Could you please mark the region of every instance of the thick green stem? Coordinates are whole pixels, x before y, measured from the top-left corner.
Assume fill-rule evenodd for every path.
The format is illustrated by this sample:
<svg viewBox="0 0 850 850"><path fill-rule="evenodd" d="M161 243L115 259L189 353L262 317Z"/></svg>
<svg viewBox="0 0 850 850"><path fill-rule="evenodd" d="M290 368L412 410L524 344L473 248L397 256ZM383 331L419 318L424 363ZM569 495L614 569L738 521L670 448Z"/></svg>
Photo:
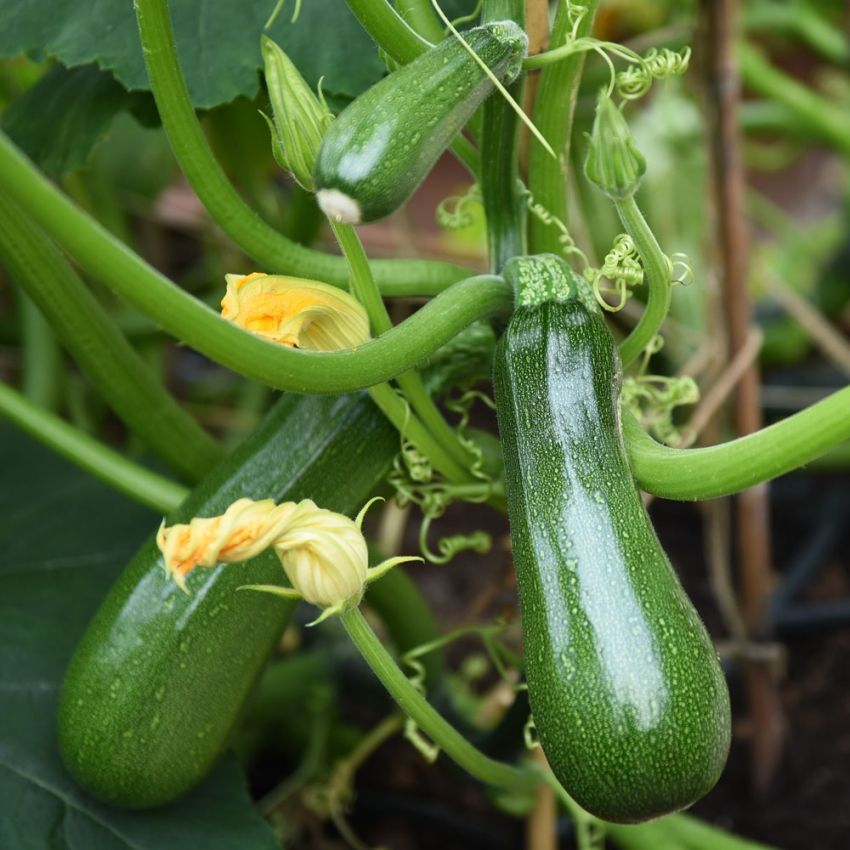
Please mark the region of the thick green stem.
<svg viewBox="0 0 850 850"><path fill-rule="evenodd" d="M409 404L402 399L389 384L382 382L369 389L370 397L398 431L406 436L421 452L427 456L434 468L452 482L464 481L468 480L466 469L455 461L434 438L424 425L411 411Z"/></svg>
<svg viewBox="0 0 850 850"><path fill-rule="evenodd" d="M739 61L743 82L754 91L779 103L798 115L804 123L815 130L819 135L846 155L850 156L850 119L844 111L837 109L834 104L770 64L762 54L744 42L739 45Z"/></svg>
<svg viewBox="0 0 850 850"><path fill-rule="evenodd" d="M171 396L113 323L104 309L54 245L26 216L17 205L0 195L0 258L55 330L64 346L91 381L96 391L127 425L170 467L189 480L198 481L224 454L223 449Z"/></svg>
<svg viewBox="0 0 850 850"><path fill-rule="evenodd" d="M355 608L343 614L340 618L346 630L363 657L402 710L416 722L419 727L459 765L475 777L483 782L510 790L523 791L532 788L542 780L540 774L535 769L521 769L489 758L474 747L435 710L405 676L389 653L380 642L359 610Z"/></svg>
<svg viewBox="0 0 850 850"><path fill-rule="evenodd" d="M526 254L525 229L525 216L521 198L518 165L519 120L511 106L497 93L485 102L482 141L482 166L480 183L487 224L490 270L497 274L510 258ZM521 99L522 83L518 82L509 88L510 94L518 103Z"/></svg>
<svg viewBox="0 0 850 850"><path fill-rule="evenodd" d="M30 402L10 387L0 381L0 413L30 435L75 464L134 500L159 512L166 513L171 511L183 500L187 491L179 485L136 464L55 416Z"/></svg>
<svg viewBox="0 0 850 850"><path fill-rule="evenodd" d="M30 401L48 410L55 411L58 405L61 387L62 354L50 324L36 305L26 293L24 289L19 287L18 292L18 301L22 340L22 378L21 382L23 393ZM2 216L0 214L0 258L2 258L2 244L11 237L4 231ZM0 210L2 210L2 199L0 199Z"/></svg>
<svg viewBox="0 0 850 850"><path fill-rule="evenodd" d="M532 141L529 151L528 170L529 190L535 202L566 226L568 221L567 182L567 167L576 99L584 65L585 54L581 53L544 68L541 72L533 114L533 121L559 157L554 160L542 146ZM549 252L559 254L562 250L560 230L532 216L529 222L529 243L532 254ZM561 45L573 29L572 3L561 0L554 19L550 41L553 47ZM590 34L599 0L587 0L583 5L585 10L577 30L577 36L581 38Z"/></svg>
<svg viewBox="0 0 850 850"><path fill-rule="evenodd" d="M509 259L526 253L525 218L521 195L519 172L519 119L511 104L497 91L484 103L481 148L482 162L480 184L487 225L490 270L497 274ZM524 20L524 8L521 0L485 0L481 22L511 19L522 25ZM507 89L516 103L521 102L524 79L522 75Z"/></svg>
<svg viewBox="0 0 850 850"><path fill-rule="evenodd" d="M364 249L355 229L350 225L340 224L330 221L331 227L349 267L349 291L363 305L368 317L372 333L377 336L391 329L392 323L370 269Z"/></svg>
<svg viewBox="0 0 850 850"><path fill-rule="evenodd" d="M420 376L413 369L397 376L397 382L410 404L414 414L420 418L430 436L424 444L417 444L417 448L430 458L439 445L438 456L447 455L459 469L460 477L453 475L451 480L462 481L470 477L462 472L472 460L426 390ZM331 222L331 226L350 267L350 289L366 310L373 333L380 334L388 332L393 326L371 273L365 253L354 227Z"/></svg>
<svg viewBox="0 0 850 850"><path fill-rule="evenodd" d="M732 494L784 474L807 463L850 438L850 387L846 387L807 408L757 432L723 444L697 449L673 449L655 442L628 411L622 410L623 431L633 473L641 489L663 498L682 500L704 500Z"/></svg>
<svg viewBox="0 0 850 850"><path fill-rule="evenodd" d="M430 0L395 0L395 6L399 14L408 25L420 36L431 43L437 43L445 37L444 27L436 14Z"/></svg>
<svg viewBox="0 0 850 850"><path fill-rule="evenodd" d="M414 31L386 0L347 0L348 6L364 28L381 49L385 51L398 64L407 64L430 48L431 44Z"/></svg>
<svg viewBox="0 0 850 850"><path fill-rule="evenodd" d="M659 331L668 313L671 295L670 273L667 259L662 252L654 235L633 197L629 197L614 202L626 232L630 235L641 258L648 287L646 307L637 325L620 346L620 355L624 369L639 356Z"/></svg>
<svg viewBox="0 0 850 850"><path fill-rule="evenodd" d="M194 111L180 68L166 0L136 0L136 13L149 79L161 118L177 161L201 201L224 232L268 272L285 273L344 286L347 278L347 266L342 258L307 248L287 239L258 217L247 205L230 182L214 156ZM374 262L373 269L378 284L403 285L431 291L442 288L468 275L468 271L450 263L426 261L387 260ZM377 3L369 1L373 8L384 7L397 18L386 2Z"/></svg>
<svg viewBox="0 0 850 850"><path fill-rule="evenodd" d="M0 133L0 190L7 192L41 227L96 277L143 312L155 319L165 331L232 370L275 388L299 392L337 393L381 383L421 363L476 319L485 318L510 310L513 295L503 279L489 275L470 278L450 287L388 333L352 351L325 353L303 352L282 347L241 330L174 285L74 205L35 169L33 165Z"/></svg>

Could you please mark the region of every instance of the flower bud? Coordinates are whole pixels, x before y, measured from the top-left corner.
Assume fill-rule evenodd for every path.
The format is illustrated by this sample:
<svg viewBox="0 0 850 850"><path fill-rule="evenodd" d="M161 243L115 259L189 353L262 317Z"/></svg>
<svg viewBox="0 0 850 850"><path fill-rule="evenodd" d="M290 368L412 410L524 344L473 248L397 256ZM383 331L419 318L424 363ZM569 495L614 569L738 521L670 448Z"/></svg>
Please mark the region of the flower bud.
<svg viewBox="0 0 850 850"><path fill-rule="evenodd" d="M635 194L646 168L645 159L637 148L625 118L606 92L602 91L599 95L585 167L586 176L613 200L621 200Z"/></svg>
<svg viewBox="0 0 850 850"><path fill-rule="evenodd" d="M289 529L272 545L293 588L305 601L324 608L349 607L358 604L366 584L368 572L368 553L365 539L356 523L343 515L319 508L309 499L298 504L290 520Z"/></svg>
<svg viewBox="0 0 850 850"><path fill-rule="evenodd" d="M343 290L316 281L261 273L253 273L246 276L231 274L226 275L227 291L221 303L222 316L246 330L283 345L317 351L332 351L356 347L370 338L368 317L360 303Z"/></svg>
<svg viewBox="0 0 850 850"><path fill-rule="evenodd" d="M312 174L318 150L323 137L333 118L325 103L315 95L292 62L280 47L264 35L261 42L266 82L273 112L273 121L269 121L272 137L273 151L278 164L291 173L297 182L308 191L315 190Z"/></svg>

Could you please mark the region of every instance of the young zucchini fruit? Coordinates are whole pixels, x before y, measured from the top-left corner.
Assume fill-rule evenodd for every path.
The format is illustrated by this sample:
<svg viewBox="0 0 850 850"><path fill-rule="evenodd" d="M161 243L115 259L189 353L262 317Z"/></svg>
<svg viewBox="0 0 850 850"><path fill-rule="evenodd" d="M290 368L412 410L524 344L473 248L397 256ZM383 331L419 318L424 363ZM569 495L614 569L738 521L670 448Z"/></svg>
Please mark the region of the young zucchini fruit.
<svg viewBox="0 0 850 850"><path fill-rule="evenodd" d="M456 37L452 35L407 65L396 70L354 100L331 125L322 142L314 172L318 203L331 220L352 224L374 221L393 212L413 193L439 157L495 87L483 68ZM517 24L508 20L481 25L462 34L479 58L501 82L510 83L518 76L527 47L527 36Z"/></svg>
<svg viewBox="0 0 850 850"><path fill-rule="evenodd" d="M510 260L504 274L516 283L518 308L496 350L495 395L504 454L505 482L520 598L529 698L541 745L554 773L570 795L589 812L610 822L635 823L682 809L712 789L723 767L731 738L728 691L713 644L659 544L633 480L624 451L617 407L622 373L614 342L599 313L577 294L576 279L565 263L551 256Z"/></svg>
<svg viewBox="0 0 850 850"><path fill-rule="evenodd" d="M237 592L239 585L283 583L283 572L274 554L261 555L239 569L224 566L192 573L187 596L167 577L153 537L137 553L108 595L85 634L66 673L59 706L59 744L64 763L79 782L100 799L127 808L151 807L170 801L200 781L221 753L247 696L288 621L292 606L269 594ZM308 498L329 509L354 516L385 476L398 449L398 434L368 398L364 394L336 397L283 396L254 433L202 482L168 520L170 524L218 514L239 497L297 500Z"/></svg>

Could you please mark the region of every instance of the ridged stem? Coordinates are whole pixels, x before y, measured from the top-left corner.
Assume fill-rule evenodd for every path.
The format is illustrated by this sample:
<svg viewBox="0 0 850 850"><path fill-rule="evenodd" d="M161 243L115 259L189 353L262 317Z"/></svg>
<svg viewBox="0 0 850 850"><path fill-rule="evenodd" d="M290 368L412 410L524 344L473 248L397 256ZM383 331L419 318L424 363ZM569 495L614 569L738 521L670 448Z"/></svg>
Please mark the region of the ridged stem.
<svg viewBox="0 0 850 850"><path fill-rule="evenodd" d="M630 235L641 258L648 287L646 306L639 322L620 346L620 355L624 369L636 359L658 333L668 313L671 296L671 284L668 263L653 233L632 196L614 202L626 232Z"/></svg>
<svg viewBox="0 0 850 850"><path fill-rule="evenodd" d="M659 444L646 433L630 412L622 410L623 432L632 470L640 488L659 497L680 500L705 500L732 494L784 474L803 465L850 438L850 387L845 387L803 410L749 435L715 446L693 449L675 449Z"/></svg>
<svg viewBox="0 0 850 850"><path fill-rule="evenodd" d="M159 512L167 512L175 508L186 495L185 488L134 463L61 419L29 401L0 381L0 414L42 443L75 464L134 500Z"/></svg>
<svg viewBox="0 0 850 850"><path fill-rule="evenodd" d="M395 7L398 13L409 26L422 38L433 44L437 43L445 37L443 25L436 14L430 0L395 0Z"/></svg>
<svg viewBox="0 0 850 850"><path fill-rule="evenodd" d="M24 396L32 402L48 410L56 410L60 399L62 358L61 351L52 329L42 313L23 288L18 286L18 303L22 342L21 371L21 386ZM2 243L10 238L5 232L0 214L0 259L2 259Z"/></svg>
<svg viewBox="0 0 850 850"><path fill-rule="evenodd" d="M304 247L286 238L257 216L242 199L215 158L197 118L181 71L166 0L136 0L136 13L149 79L162 122L178 164L201 201L215 221L230 238L269 273L285 273L343 286L347 278L347 266L342 258ZM392 287L413 287L424 294L435 292L468 275L468 271L451 263L420 260L385 260L372 263L378 285L389 284L386 294L399 294ZM384 7L398 18L387 4L370 2L368 7Z"/></svg>
<svg viewBox="0 0 850 850"><path fill-rule="evenodd" d="M519 118L510 104L500 92L496 92L483 104L483 128L481 142L481 161L480 186L486 219L490 268L491 272L498 273L509 259L526 253L525 218L520 192L519 163ZM485 0L482 15L482 22L510 19L522 25L524 18L524 4L515 0ZM521 102L524 79L522 75L507 89L516 103Z"/></svg>
<svg viewBox="0 0 850 850"><path fill-rule="evenodd" d="M376 636L358 608L354 608L339 617L349 636L365 660L399 706L450 758L476 778L485 783L510 790L525 791L532 788L542 780L540 774L533 768L522 769L491 759L473 746L433 708L402 672L392 657Z"/></svg>
<svg viewBox="0 0 850 850"><path fill-rule="evenodd" d="M490 317L510 310L513 301L510 289L500 277L478 276L455 284L386 334L352 351L328 353L304 352L281 347L241 330L177 287L68 200L0 132L0 187L92 275L160 324L165 331L219 363L250 378L279 389L311 393L338 393L379 384L421 363L476 319Z"/></svg>
<svg viewBox="0 0 850 850"><path fill-rule="evenodd" d="M417 444L417 448L430 458L436 450L438 457L451 460L451 481L469 480L469 474L464 471L472 460L426 390L421 378L414 369L397 375L396 381L411 406L413 414L422 422L428 435L424 444ZM392 329L392 323L371 273L365 252L355 229L351 226L331 222L331 226L350 268L350 289L366 310L373 333L382 334Z"/></svg>
<svg viewBox="0 0 850 850"><path fill-rule="evenodd" d="M198 481L224 454L224 450L172 397L114 324L105 310L50 240L31 222L17 205L0 194L0 259L23 288L56 332L63 345L90 380L96 391L126 424L171 468L189 480Z"/></svg>
<svg viewBox="0 0 850 850"><path fill-rule="evenodd" d="M575 104L584 66L585 54L581 52L555 64L547 66L541 71L533 114L534 123L558 155L558 159L553 159L540 144L532 140L529 148L528 171L529 190L535 202L566 226L568 222L567 183L567 167ZM529 242L531 254L548 252L561 254L562 248L559 229L532 216L529 222ZM550 42L553 47L562 44L571 31L571 3L561 0L553 24ZM599 0L587 0L583 5L585 10L577 31L578 38L589 36Z"/></svg>
<svg viewBox="0 0 850 850"><path fill-rule="evenodd" d="M431 44L419 35L405 21L386 0L346 0L349 8L372 38L394 61L400 64L407 64L430 48Z"/></svg>

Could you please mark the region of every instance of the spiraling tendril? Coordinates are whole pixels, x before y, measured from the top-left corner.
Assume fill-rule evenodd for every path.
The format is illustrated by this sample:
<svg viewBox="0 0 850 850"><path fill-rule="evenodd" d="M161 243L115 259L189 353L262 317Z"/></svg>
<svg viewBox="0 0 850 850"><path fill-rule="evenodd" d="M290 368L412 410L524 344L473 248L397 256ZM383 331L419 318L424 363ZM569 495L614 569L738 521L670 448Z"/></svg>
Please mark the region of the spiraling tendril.
<svg viewBox="0 0 850 850"><path fill-rule="evenodd" d="M602 266L598 269L589 267L584 270L584 277L591 285L596 300L603 309L609 312L617 312L623 308L630 297L633 289L643 283L644 273L639 254L633 240L628 234L622 233L617 236L611 249L605 257ZM687 255L680 252L665 258L671 285L689 285L694 277Z"/></svg>
<svg viewBox="0 0 850 850"><path fill-rule="evenodd" d="M603 309L610 312L617 312L623 308L630 295L631 289L643 282L644 273L637 250L631 237L627 234L619 234L611 249L605 257L600 269L589 268L585 270L585 277L591 283L596 300ZM612 304L606 296L616 296Z"/></svg>
<svg viewBox="0 0 850 850"><path fill-rule="evenodd" d="M426 691L426 669L421 659L425 656L445 647L463 637L476 636L481 639L489 659L501 680L506 683L516 692L525 687L516 684L521 661L500 639L508 625L500 622L493 625L462 627L429 642L415 647L404 654L400 661L411 671L407 678L415 689L424 695ZM412 719L408 718L405 724L404 734L406 739L420 752L427 761L432 762L436 759L440 751L439 747L423 736L418 726Z"/></svg>
<svg viewBox="0 0 850 850"><path fill-rule="evenodd" d="M452 195L442 200L436 210L436 218L439 225L450 230L461 230L473 226L480 214L482 199L480 188L477 183L473 183L464 195Z"/></svg>
<svg viewBox="0 0 850 850"><path fill-rule="evenodd" d="M620 97L626 100L636 100L646 94L654 81L683 75L688 69L692 48L686 47L679 52L666 48L659 50L652 48L636 63L616 74L615 81L616 89Z"/></svg>
<svg viewBox="0 0 850 850"><path fill-rule="evenodd" d="M528 61L528 67L539 67L549 62L558 61L579 53L594 52L607 64L610 74L610 80L607 91L610 96L616 91L624 101L640 98L648 91L654 81L682 75L687 71L691 54L690 46L677 51L666 48L650 48L643 57L624 45L597 39L589 36L578 37L579 28L586 11L584 7L576 6L571 8L571 29L561 45L555 46L549 52L530 57ZM614 66L612 56L631 64L625 70L617 72Z"/></svg>
<svg viewBox="0 0 850 850"><path fill-rule="evenodd" d="M638 375L625 378L621 390L621 401L658 440L668 445L681 445L681 431L673 424L673 412L676 407L694 404L699 401L700 395L698 386L690 376L665 376L653 374L645 374L651 357L663 347L663 337L656 336L644 352L640 369Z"/></svg>
<svg viewBox="0 0 850 850"><path fill-rule="evenodd" d="M565 223L553 214L544 206L534 199L533 194L523 185L520 190L520 194L530 214L547 226L555 227L559 232L558 240L561 247L561 253L566 257L577 256L585 266L589 263L583 251L577 246Z"/></svg>
<svg viewBox="0 0 850 850"><path fill-rule="evenodd" d="M468 470L477 481L469 484L451 484L437 475L426 456L417 450L406 437L406 427L409 416L409 410L400 434L401 444L400 454L395 458L389 482L395 489L399 505L416 504L422 512L423 518L419 534L420 549L427 560L433 563L446 564L459 553L471 550L483 554L492 548L492 537L481 529L465 534L457 534L438 540L436 554L428 545L427 539L432 521L443 515L453 502L483 503L492 495L494 483L483 469L483 451L466 433L472 404L477 400L483 400L492 407L493 401L479 391L467 390L457 399L445 402L448 408L462 415L457 429L458 439L473 457Z"/></svg>

